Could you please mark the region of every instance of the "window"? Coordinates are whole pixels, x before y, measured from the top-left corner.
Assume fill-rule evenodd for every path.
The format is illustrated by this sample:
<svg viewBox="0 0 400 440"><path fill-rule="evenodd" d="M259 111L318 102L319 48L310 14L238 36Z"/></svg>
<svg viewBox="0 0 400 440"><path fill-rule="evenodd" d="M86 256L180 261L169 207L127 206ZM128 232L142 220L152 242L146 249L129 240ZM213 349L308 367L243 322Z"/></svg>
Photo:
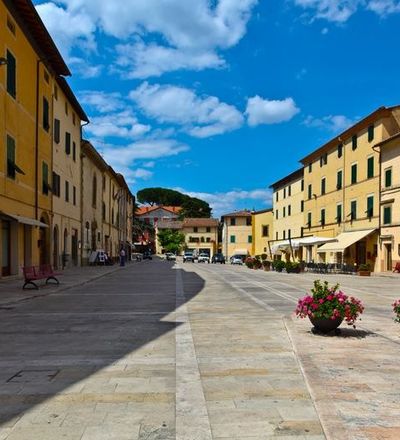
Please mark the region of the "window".
<svg viewBox="0 0 400 440"><path fill-rule="evenodd" d="M304 179L302 179L301 182L301 191L304 191Z"/></svg>
<svg viewBox="0 0 400 440"><path fill-rule="evenodd" d="M307 217L307 224L308 228L311 228L312 222L312 213L310 212L308 212Z"/></svg>
<svg viewBox="0 0 400 440"><path fill-rule="evenodd" d="M42 193L46 195L47 195L49 191L49 187L48 178L49 178L48 173L48 166L46 162L42 162Z"/></svg>
<svg viewBox="0 0 400 440"><path fill-rule="evenodd" d="M16 98L16 60L9 50L7 50L7 92L14 98Z"/></svg>
<svg viewBox="0 0 400 440"><path fill-rule="evenodd" d="M325 177L321 179L321 195L324 195L326 192L326 179Z"/></svg>
<svg viewBox="0 0 400 440"><path fill-rule="evenodd" d="M320 214L320 222L323 227L325 224L325 209L323 209L325 208L321 209Z"/></svg>
<svg viewBox="0 0 400 440"><path fill-rule="evenodd" d="M308 199L310 200L312 197L312 184L309 184L308 187Z"/></svg>
<svg viewBox="0 0 400 440"><path fill-rule="evenodd" d="M14 36L16 35L16 28L15 24L11 19L11 18L7 16L7 27Z"/></svg>
<svg viewBox="0 0 400 440"><path fill-rule="evenodd" d="M58 88L55 84L54 89L54 96L55 100L58 100Z"/></svg>
<svg viewBox="0 0 400 440"><path fill-rule="evenodd" d="M327 157L328 159L327 153L323 153L325 154L321 156L320 159L320 167L322 167L322 166L327 164Z"/></svg>
<svg viewBox="0 0 400 440"><path fill-rule="evenodd" d="M231 235L230 238L230 243L235 243L236 242L236 238L235 235Z"/></svg>
<svg viewBox="0 0 400 440"><path fill-rule="evenodd" d="M50 126L49 119L49 105L48 101L44 96L43 99L43 128L45 131L49 131Z"/></svg>
<svg viewBox="0 0 400 440"><path fill-rule="evenodd" d="M280 201L279 200L279 191L277 191L276 194L276 202Z"/></svg>
<svg viewBox="0 0 400 440"><path fill-rule="evenodd" d="M234 218L230 218L230 224L231 226L235 226L236 224L236 219Z"/></svg>
<svg viewBox="0 0 400 440"><path fill-rule="evenodd" d="M391 216L392 218L391 212L392 214L392 210L391 206L385 206L383 210L383 224L388 225L389 223L390 225L392 221Z"/></svg>
<svg viewBox="0 0 400 440"><path fill-rule="evenodd" d="M269 235L269 225L263 225L262 228L262 236L264 237L268 237Z"/></svg>
<svg viewBox="0 0 400 440"><path fill-rule="evenodd" d="M288 216L292 215L291 214L291 205L288 205Z"/></svg>
<svg viewBox="0 0 400 440"><path fill-rule="evenodd" d="M68 104L69 103L65 102L65 114L68 115Z"/></svg>
<svg viewBox="0 0 400 440"><path fill-rule="evenodd" d="M197 233L198 231L198 227L194 227L193 230L194 233Z"/></svg>
<svg viewBox="0 0 400 440"><path fill-rule="evenodd" d="M284 188L283 191L283 198L286 198L286 188Z"/></svg>
<svg viewBox="0 0 400 440"><path fill-rule="evenodd" d="M283 230L283 239L286 239L286 230Z"/></svg>
<svg viewBox="0 0 400 440"><path fill-rule="evenodd" d="M206 232L209 233L211 232L211 227L206 227Z"/></svg>
<svg viewBox="0 0 400 440"><path fill-rule="evenodd" d="M369 127L368 125L368 142L372 142L374 138L374 125L370 125Z"/></svg>
<svg viewBox="0 0 400 440"><path fill-rule="evenodd" d="M71 134L67 132L65 134L65 152L68 156L71 152Z"/></svg>
<svg viewBox="0 0 400 440"><path fill-rule="evenodd" d="M73 161L76 161L76 144L74 141L72 144L72 155Z"/></svg>
<svg viewBox="0 0 400 440"><path fill-rule="evenodd" d="M288 188L288 196L291 196L291 185L289 185Z"/></svg>
<svg viewBox="0 0 400 440"><path fill-rule="evenodd" d="M373 196L372 196L368 196L367 199L367 211L366 209L367 217L369 218L373 217L374 198Z"/></svg>
<svg viewBox="0 0 400 440"><path fill-rule="evenodd" d="M279 217L278 210L276 210L275 213L275 218L278 219Z"/></svg>
<svg viewBox="0 0 400 440"><path fill-rule="evenodd" d="M357 217L357 201L352 201L351 204L351 208L350 217L351 221L356 219Z"/></svg>
<svg viewBox="0 0 400 440"><path fill-rule="evenodd" d="M15 141L11 136L7 135L7 177L12 178L10 179L15 179L16 175L15 162Z"/></svg>
<svg viewBox="0 0 400 440"><path fill-rule="evenodd" d="M77 187L73 186L73 204L75 207L76 203L76 188Z"/></svg>
<svg viewBox="0 0 400 440"><path fill-rule="evenodd" d="M105 221L106 219L106 206L104 202L102 202L102 220Z"/></svg>
<svg viewBox="0 0 400 440"><path fill-rule="evenodd" d="M312 171L312 163L309 163L308 168L308 172L311 173Z"/></svg>
<svg viewBox="0 0 400 440"><path fill-rule="evenodd" d="M251 244L252 242L252 235L249 235L248 238L248 243Z"/></svg>
<svg viewBox="0 0 400 440"><path fill-rule="evenodd" d="M300 208L301 212L304 212L304 202L305 201L301 200L301 210Z"/></svg>
<svg viewBox="0 0 400 440"><path fill-rule="evenodd" d="M337 154L338 158L341 158L343 154L343 145L344 144L340 143L337 148Z"/></svg>
<svg viewBox="0 0 400 440"><path fill-rule="evenodd" d="M367 159L367 177L368 179L374 177L374 157L372 156Z"/></svg>
<svg viewBox="0 0 400 440"><path fill-rule="evenodd" d="M351 184L353 184L357 183L357 164L353 164L351 167Z"/></svg>
<svg viewBox="0 0 400 440"><path fill-rule="evenodd" d="M251 217L247 217L246 220L246 224L247 226L251 226L252 225L252 221Z"/></svg>
<svg viewBox="0 0 400 440"><path fill-rule="evenodd" d="M97 201L97 180L96 175L93 176L92 187L92 206L95 207L96 207Z"/></svg>
<svg viewBox="0 0 400 440"><path fill-rule="evenodd" d="M342 221L342 205L340 204L338 204L336 210L336 219L338 224L340 224Z"/></svg>
<svg viewBox="0 0 400 440"><path fill-rule="evenodd" d="M286 207L283 207L283 217L286 217Z"/></svg>
<svg viewBox="0 0 400 440"><path fill-rule="evenodd" d="M339 170L337 173L337 182L336 186L337 190L340 190L342 187L342 180L343 174L342 170Z"/></svg>
<svg viewBox="0 0 400 440"><path fill-rule="evenodd" d="M357 135L353 135L352 138L352 149L353 151L357 149Z"/></svg>
<svg viewBox="0 0 400 440"><path fill-rule="evenodd" d="M60 120L55 118L54 121L54 141L57 145L58 144L60 143Z"/></svg>
<svg viewBox="0 0 400 440"><path fill-rule="evenodd" d="M278 232L276 232L276 240L278 240Z"/></svg>
<svg viewBox="0 0 400 440"><path fill-rule="evenodd" d="M74 112L72 115L73 124L75 127L76 123L76 116Z"/></svg>
<svg viewBox="0 0 400 440"><path fill-rule="evenodd" d="M69 202L69 182L67 181L65 181L65 201L68 202Z"/></svg>
<svg viewBox="0 0 400 440"><path fill-rule="evenodd" d="M60 197L60 181L61 181L60 177L57 173L53 172L52 176L52 180L53 188L52 186L53 195L59 197Z"/></svg>
<svg viewBox="0 0 400 440"><path fill-rule="evenodd" d="M389 168L385 170L385 188L391 187L392 185L392 170L393 169Z"/></svg>
<svg viewBox="0 0 400 440"><path fill-rule="evenodd" d="M288 229L288 238L291 238L291 229Z"/></svg>

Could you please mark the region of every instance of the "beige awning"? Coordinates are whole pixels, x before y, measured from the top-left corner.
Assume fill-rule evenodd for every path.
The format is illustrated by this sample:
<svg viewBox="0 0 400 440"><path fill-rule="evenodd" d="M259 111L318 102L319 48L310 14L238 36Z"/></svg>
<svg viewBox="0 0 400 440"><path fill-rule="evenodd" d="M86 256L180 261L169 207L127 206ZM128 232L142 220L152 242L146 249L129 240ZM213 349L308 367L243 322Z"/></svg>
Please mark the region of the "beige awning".
<svg viewBox="0 0 400 440"><path fill-rule="evenodd" d="M12 214L3 212L4 211L0 211L1 214L3 214L8 217L15 220L20 223L32 226L45 227L49 227L48 225L44 223L34 219L17 215Z"/></svg>
<svg viewBox="0 0 400 440"><path fill-rule="evenodd" d="M335 238L322 237L314 236L307 236L309 237L304 237L298 240L298 244L301 246L310 246L314 245L323 244L330 242L335 242L338 240Z"/></svg>
<svg viewBox="0 0 400 440"><path fill-rule="evenodd" d="M377 229L368 229L370 230L365 230L349 232L345 232L338 235L335 242L327 243L318 248L317 252L321 253L322 252L342 252L348 247L355 243L364 238L376 230Z"/></svg>

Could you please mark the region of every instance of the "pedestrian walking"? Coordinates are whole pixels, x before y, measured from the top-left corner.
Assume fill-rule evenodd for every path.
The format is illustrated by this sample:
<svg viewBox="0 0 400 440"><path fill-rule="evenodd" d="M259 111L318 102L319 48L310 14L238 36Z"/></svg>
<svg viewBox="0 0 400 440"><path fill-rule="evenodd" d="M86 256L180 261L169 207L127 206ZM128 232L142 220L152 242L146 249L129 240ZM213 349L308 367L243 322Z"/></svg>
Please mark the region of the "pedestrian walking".
<svg viewBox="0 0 400 440"><path fill-rule="evenodd" d="M125 266L125 256L126 256L124 248L121 248L120 253L120 266Z"/></svg>

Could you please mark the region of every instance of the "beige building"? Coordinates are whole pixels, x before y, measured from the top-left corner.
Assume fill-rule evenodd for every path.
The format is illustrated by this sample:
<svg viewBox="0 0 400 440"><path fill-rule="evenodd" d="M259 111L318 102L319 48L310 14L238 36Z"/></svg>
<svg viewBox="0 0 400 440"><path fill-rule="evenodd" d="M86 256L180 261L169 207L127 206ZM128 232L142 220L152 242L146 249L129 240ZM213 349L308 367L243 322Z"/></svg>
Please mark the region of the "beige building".
<svg viewBox="0 0 400 440"><path fill-rule="evenodd" d="M193 251L198 254L205 253L212 257L217 250L218 238L218 229L219 223L218 219L210 218L185 218L182 223L182 231L185 236L185 245L188 250Z"/></svg>
<svg viewBox="0 0 400 440"><path fill-rule="evenodd" d="M273 224L273 229L274 235L269 242L268 254L272 257L284 257L287 259L301 260L298 247L294 245L294 241L302 236L304 221L304 191L303 168L301 168L282 179L269 186L273 189L273 213L274 217Z"/></svg>
<svg viewBox="0 0 400 440"><path fill-rule="evenodd" d="M400 123L400 107L381 107L301 160L304 167L304 235L332 238L334 242L313 246L306 259L311 259L318 262L335 263L344 263L357 266L366 262L375 270L381 270L377 261L378 247L379 213L379 154L371 147L399 131Z"/></svg>
<svg viewBox="0 0 400 440"><path fill-rule="evenodd" d="M396 264L400 263L400 132L375 146L380 153L381 171L380 188L381 186L380 207L380 231L378 247L378 269L381 271L392 271Z"/></svg>
<svg viewBox="0 0 400 440"><path fill-rule="evenodd" d="M242 210L224 215L221 219L223 225L222 234L222 251L227 259L236 254L243 255L250 255L252 251L252 215L250 211L246 210Z"/></svg>
<svg viewBox="0 0 400 440"><path fill-rule="evenodd" d="M88 122L88 118L64 78L58 78L54 86L53 105L54 122L53 127L53 161L52 184L53 211L52 240L52 263L55 268L66 267L72 265L80 265L81 254L79 250L79 245L81 238L81 122Z"/></svg>
<svg viewBox="0 0 400 440"><path fill-rule="evenodd" d="M254 211L252 213L252 249L251 253L253 256L258 255L265 254L269 255L269 241L273 239L274 236L273 231L274 220L273 217L273 209L264 209L266 210Z"/></svg>

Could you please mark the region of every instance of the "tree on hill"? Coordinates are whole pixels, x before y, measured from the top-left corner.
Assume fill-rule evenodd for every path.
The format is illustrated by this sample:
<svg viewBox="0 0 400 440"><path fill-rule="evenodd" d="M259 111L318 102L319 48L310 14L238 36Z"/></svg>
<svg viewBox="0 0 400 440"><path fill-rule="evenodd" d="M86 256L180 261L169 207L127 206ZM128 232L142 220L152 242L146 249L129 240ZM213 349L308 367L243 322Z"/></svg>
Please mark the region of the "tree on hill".
<svg viewBox="0 0 400 440"><path fill-rule="evenodd" d="M162 248L169 252L179 253L183 246L185 242L185 235L177 230L168 229L164 229L159 231L157 235L159 241Z"/></svg>

